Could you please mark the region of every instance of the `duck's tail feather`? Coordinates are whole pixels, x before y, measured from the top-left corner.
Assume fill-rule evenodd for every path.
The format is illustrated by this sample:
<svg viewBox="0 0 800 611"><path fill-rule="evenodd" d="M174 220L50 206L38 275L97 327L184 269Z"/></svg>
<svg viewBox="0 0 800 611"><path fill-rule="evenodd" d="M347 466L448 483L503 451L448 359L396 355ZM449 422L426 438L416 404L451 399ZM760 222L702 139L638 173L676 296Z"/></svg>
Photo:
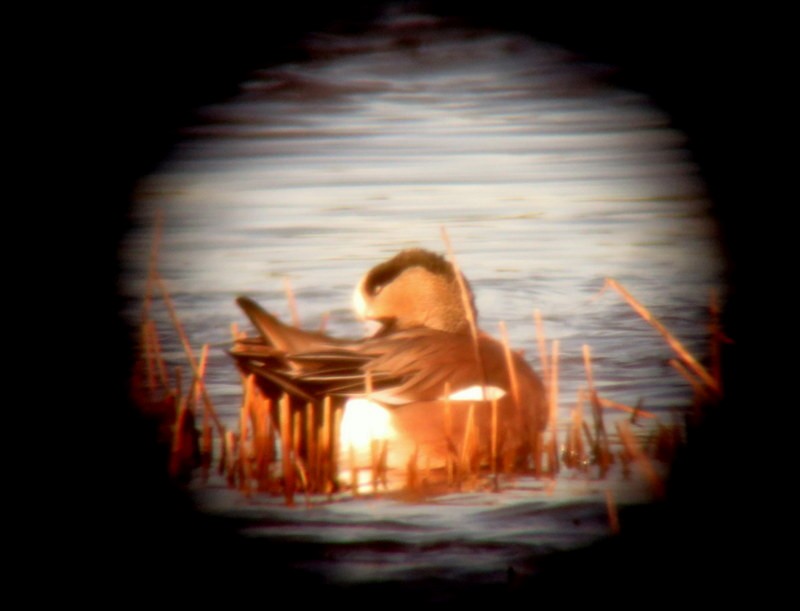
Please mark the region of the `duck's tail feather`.
<svg viewBox="0 0 800 611"><path fill-rule="evenodd" d="M279 350L289 353L303 352L316 349L325 346L338 345L350 340L341 340L329 337L321 333L307 331L285 324L264 309L253 300L245 296L241 296L236 299L237 304L250 320L263 340L269 345Z"/></svg>

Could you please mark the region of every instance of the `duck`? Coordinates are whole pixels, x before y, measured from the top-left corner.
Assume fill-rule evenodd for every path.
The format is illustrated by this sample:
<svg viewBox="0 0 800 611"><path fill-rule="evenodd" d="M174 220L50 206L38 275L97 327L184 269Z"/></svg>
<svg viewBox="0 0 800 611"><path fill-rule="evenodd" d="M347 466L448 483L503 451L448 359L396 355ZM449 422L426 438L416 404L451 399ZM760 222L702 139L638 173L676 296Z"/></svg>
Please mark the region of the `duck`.
<svg viewBox="0 0 800 611"><path fill-rule="evenodd" d="M256 330L257 336L236 341L229 352L244 375L253 374L262 393L274 399L286 393L297 406L311 403L319 407L327 395L343 410L341 444L355 444L356 430L365 429L369 437L388 439L397 450L394 462L400 465L421 448L435 461L453 451L454 439L460 439L472 418L485 445L491 436L492 410L496 408L499 444L520 460L528 458L536 432L544 429L547 421L547 399L542 381L520 352L514 351L478 327L474 291L464 275L442 255L422 248L406 249L371 268L356 284L352 298L356 317L375 327L368 336L353 339L341 338L288 325L247 296L239 296L235 301Z"/></svg>

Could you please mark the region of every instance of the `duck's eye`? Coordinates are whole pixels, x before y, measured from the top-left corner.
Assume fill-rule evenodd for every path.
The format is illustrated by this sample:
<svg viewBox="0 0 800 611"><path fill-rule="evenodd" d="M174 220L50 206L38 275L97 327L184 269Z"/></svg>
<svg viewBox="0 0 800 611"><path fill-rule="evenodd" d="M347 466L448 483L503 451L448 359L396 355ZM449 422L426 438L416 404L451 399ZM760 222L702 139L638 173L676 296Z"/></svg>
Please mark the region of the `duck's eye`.
<svg viewBox="0 0 800 611"><path fill-rule="evenodd" d="M382 285L378 284L373 287L372 292L373 296L376 296L380 294L384 287L384 285Z"/></svg>

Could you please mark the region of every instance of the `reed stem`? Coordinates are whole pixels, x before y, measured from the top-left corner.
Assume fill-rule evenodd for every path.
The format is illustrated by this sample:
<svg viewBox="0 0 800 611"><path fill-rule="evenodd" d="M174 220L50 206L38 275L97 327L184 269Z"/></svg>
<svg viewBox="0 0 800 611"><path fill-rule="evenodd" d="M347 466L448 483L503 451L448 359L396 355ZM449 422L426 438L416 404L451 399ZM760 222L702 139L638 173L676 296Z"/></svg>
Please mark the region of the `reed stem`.
<svg viewBox="0 0 800 611"><path fill-rule="evenodd" d="M331 462L330 467L330 493L336 488L338 480L339 458L339 454L341 450L340 444L341 428L341 424L343 413L343 409L335 409L334 416L333 429L331 437L331 450L329 454Z"/></svg>
<svg viewBox="0 0 800 611"><path fill-rule="evenodd" d="M559 348L560 344L559 340L553 340L551 354L550 377L550 383L548 386L548 395L550 400L549 427L551 431L551 437L549 447L549 465L551 473L554 476L559 470L557 428L559 393L558 379L559 371Z"/></svg>
<svg viewBox="0 0 800 611"><path fill-rule="evenodd" d="M454 456L457 456L453 439L452 408L450 400L451 390L450 382L446 380L444 392L444 429L446 449L445 455L446 457L446 469L448 485L453 485L455 476L455 469Z"/></svg>
<svg viewBox="0 0 800 611"><path fill-rule="evenodd" d="M308 467L309 486L316 491L319 479L318 464L318 445L317 424L314 404L311 402L306 403L306 413L305 417L306 427L306 439L307 451L306 455Z"/></svg>
<svg viewBox="0 0 800 611"><path fill-rule="evenodd" d="M225 459L225 470L227 483L231 487L235 487L238 477L238 470L237 466L239 462L236 455L235 432L231 430L225 432L224 439L224 451L223 455Z"/></svg>
<svg viewBox="0 0 800 611"><path fill-rule="evenodd" d="M628 453L640 467L650 484L656 498L663 498L665 490L663 481L657 472L652 462L649 458L642 450L640 445L630 429L629 423L623 421L617 422L617 426L620 438L625 448Z"/></svg>
<svg viewBox="0 0 800 611"><path fill-rule="evenodd" d="M373 438L370 442L371 475L371 482L373 494L377 494L378 490L378 484L380 472L379 462L380 458L380 449L379 440Z"/></svg>
<svg viewBox="0 0 800 611"><path fill-rule="evenodd" d="M174 326L183 346L186 356L195 377L199 379L198 372L198 367L190 344L178 316L171 298L162 279L158 273L154 271L154 278L161 291L166 306ZM200 388L205 405L209 412L221 436L224 435L224 426L217 415L204 384L200 381Z"/></svg>
<svg viewBox="0 0 800 611"><path fill-rule="evenodd" d="M169 388L170 383L167 368L163 356L159 338L154 320L148 320L148 326L150 338L150 343L155 361L156 369L159 378L162 385L165 389Z"/></svg>
<svg viewBox="0 0 800 611"><path fill-rule="evenodd" d="M252 448L249 441L250 436L251 406L253 399L253 394L255 385L254 374L249 374L247 382L247 389L240 412L239 449L239 456L242 474L243 476L240 485L245 494L249 496L251 490L252 466L251 462L252 452Z"/></svg>
<svg viewBox="0 0 800 611"><path fill-rule="evenodd" d="M721 392L721 388L715 379L658 320L623 287L620 283L613 279L607 277L606 285L616 290L641 317L650 324L663 336L667 343L684 363L710 388L718 394Z"/></svg>
<svg viewBox="0 0 800 611"><path fill-rule="evenodd" d="M534 311L534 319L538 348L540 358L543 380L549 380L549 363L546 340L540 311L536 308Z"/></svg>
<svg viewBox="0 0 800 611"><path fill-rule="evenodd" d="M359 476L355 450L353 443L351 442L348 447L351 476L352 495L355 497L359 496Z"/></svg>
<svg viewBox="0 0 800 611"><path fill-rule="evenodd" d="M491 461L491 469L493 480L493 486L495 492L499 491L499 483L497 465L498 437L498 398L493 398L491 402L491 449L490 453Z"/></svg>
<svg viewBox="0 0 800 611"><path fill-rule="evenodd" d="M522 405L518 378L515 363L508 339L505 322L501 320L499 324L506 365L509 374L509 378L512 394L516 424L521 436L525 436L527 432L531 429L530 423L525 422ZM537 416L534 416L535 420L532 428L536 428L536 424Z"/></svg>
<svg viewBox="0 0 800 611"><path fill-rule="evenodd" d="M638 417L640 416L644 418L653 419L657 419L656 415L639 407L632 407L628 405L598 396L598 401L602 407L615 409L629 413Z"/></svg>
<svg viewBox="0 0 800 611"><path fill-rule="evenodd" d="M143 300L142 322L150 321L150 311L152 303L153 286L157 272L157 265L162 234L163 220L163 214L159 209L155 216L153 241L152 241L148 265L148 271L145 286L145 294Z"/></svg>
<svg viewBox="0 0 800 611"><path fill-rule="evenodd" d="M471 476L471 463L470 458L472 446L472 438L473 436L475 404L471 402L469 406L462 444L460 461L461 467L460 471L467 477Z"/></svg>
<svg viewBox="0 0 800 611"><path fill-rule="evenodd" d="M586 374L588 387L588 391L590 395L595 392L594 387L594 383L591 359L591 350L589 344L584 344L582 348L584 363Z"/></svg>
<svg viewBox="0 0 800 611"><path fill-rule="evenodd" d="M258 472L257 474L258 484L259 491L265 491L269 490L270 482L270 465L274 457L273 443L271 421L271 400L258 394L254 412L257 417L256 432L256 452Z"/></svg>
<svg viewBox="0 0 800 611"><path fill-rule="evenodd" d="M144 358L146 387L151 394L155 392L156 387L155 378L155 367L150 334L150 320L143 322L140 326L140 336L141 348Z"/></svg>
<svg viewBox="0 0 800 611"><path fill-rule="evenodd" d="M472 306L472 301L470 297L470 293L466 286L464 278L457 263L448 234L445 228L441 226L441 234L447 250L449 259L452 266L461 295L463 308L468 322L472 339L474 356L479 375L479 381L481 382L482 396L486 399L486 379L485 370L479 347L479 337L477 324Z"/></svg>
<svg viewBox="0 0 800 611"><path fill-rule="evenodd" d="M319 458L319 468L321 483L321 490L326 491L332 490L333 486L333 477L332 470L333 458L331 433L332 421L331 400L330 396L325 396L323 401L322 412L323 421L320 433L320 439L318 456Z"/></svg>
<svg viewBox="0 0 800 611"><path fill-rule="evenodd" d="M604 423L602 405L600 399L594 386L594 382L591 359L591 351L589 345L583 344L583 354L588 386L589 400L591 405L595 431L592 447L593 447L594 457L598 465L600 472L600 477L604 477L611 463L612 456L609 448L609 444L607 434ZM584 429L588 437L591 438L588 429Z"/></svg>
<svg viewBox="0 0 800 611"><path fill-rule="evenodd" d="M292 418L290 400L289 396L284 393L279 400L281 436L281 447L282 467L284 479L284 495L286 500L286 504L290 506L294 505L295 479L294 462L292 459Z"/></svg>

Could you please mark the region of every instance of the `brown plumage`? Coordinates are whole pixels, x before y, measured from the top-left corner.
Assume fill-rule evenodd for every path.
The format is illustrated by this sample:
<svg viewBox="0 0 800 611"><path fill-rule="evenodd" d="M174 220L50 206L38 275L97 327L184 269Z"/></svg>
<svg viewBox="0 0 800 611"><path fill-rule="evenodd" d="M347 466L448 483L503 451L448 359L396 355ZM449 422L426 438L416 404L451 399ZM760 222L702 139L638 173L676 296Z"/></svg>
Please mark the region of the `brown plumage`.
<svg viewBox="0 0 800 611"><path fill-rule="evenodd" d="M441 426L440 410L448 387L452 394L464 389L485 387L503 395L499 401L502 437L519 446L528 446L531 431L542 429L546 422L545 392L539 378L517 352L511 353L518 385L519 405L514 399L505 350L501 343L481 331L478 336L480 364L477 359L453 267L439 255L418 249L404 251L369 271L357 285L354 301L358 314L363 318L380 322L382 328L370 338L347 340L295 328L283 323L245 296L236 300L258 331L260 337L237 342L230 352L245 373L254 373L263 391L272 396L285 392L302 401L319 402L327 395L344 400L367 396L367 374L371 383L370 400L391 408L402 425L403 414L409 414L407 434L414 438L429 438L427 414L433 428ZM470 307L475 311L470 289ZM486 407L489 401L476 401Z"/></svg>
<svg viewBox="0 0 800 611"><path fill-rule="evenodd" d="M453 266L440 255L421 249L407 249L371 269L357 285L353 300L356 313L360 318L379 322L382 326L379 334L387 334L397 330L421 327L455 333L469 332L469 325L458 283ZM462 277L469 296L469 305L475 315L474 297L468 281Z"/></svg>

